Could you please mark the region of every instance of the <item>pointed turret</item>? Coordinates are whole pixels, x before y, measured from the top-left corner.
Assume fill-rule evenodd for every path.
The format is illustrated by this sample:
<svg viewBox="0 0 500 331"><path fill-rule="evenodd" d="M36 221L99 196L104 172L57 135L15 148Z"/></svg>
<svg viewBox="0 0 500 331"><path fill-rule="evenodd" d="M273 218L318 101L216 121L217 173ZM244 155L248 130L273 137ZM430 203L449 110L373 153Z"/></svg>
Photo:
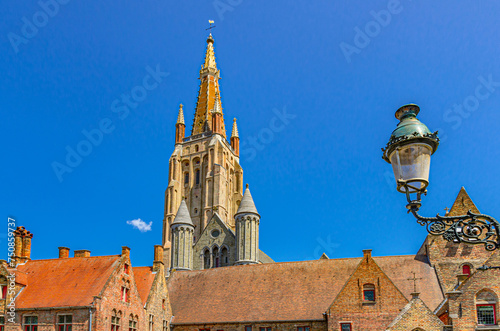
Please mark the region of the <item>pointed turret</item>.
<svg viewBox="0 0 500 331"><path fill-rule="evenodd" d="M180 270L193 270L193 241L194 225L191 219L185 200L182 200L174 220L171 226L171 230L172 236L171 241L172 245L171 256L171 269Z"/></svg>
<svg viewBox="0 0 500 331"><path fill-rule="evenodd" d="M185 224L189 225L194 226L194 225L191 219L185 200L182 200L182 201L179 207L178 211L172 224Z"/></svg>
<svg viewBox="0 0 500 331"><path fill-rule="evenodd" d="M254 201L250 192L248 184L247 183L246 188L246 189L236 214L237 215L245 213L252 213L260 216L257 211Z"/></svg>
<svg viewBox="0 0 500 331"><path fill-rule="evenodd" d="M207 40L207 46L204 63L201 68L200 73L200 85L192 131L190 135L196 135L213 129L212 120L212 111L220 112L220 128L218 133L226 137L222 108L220 97L220 90L219 86L220 72L217 68L213 46L214 40L211 33Z"/></svg>
<svg viewBox="0 0 500 331"><path fill-rule="evenodd" d="M184 105L180 104L177 122L176 125L176 136L175 143L177 144L182 143L185 136L185 126L183 110L183 106Z"/></svg>
<svg viewBox="0 0 500 331"><path fill-rule="evenodd" d="M247 184L246 190L235 216L236 226L237 264L255 264L259 263L259 230L260 216L257 211L256 207Z"/></svg>
<svg viewBox="0 0 500 331"><path fill-rule="evenodd" d="M231 146L234 152L238 157L239 155L239 135L236 120L236 118L234 118L233 123L232 134L230 140Z"/></svg>

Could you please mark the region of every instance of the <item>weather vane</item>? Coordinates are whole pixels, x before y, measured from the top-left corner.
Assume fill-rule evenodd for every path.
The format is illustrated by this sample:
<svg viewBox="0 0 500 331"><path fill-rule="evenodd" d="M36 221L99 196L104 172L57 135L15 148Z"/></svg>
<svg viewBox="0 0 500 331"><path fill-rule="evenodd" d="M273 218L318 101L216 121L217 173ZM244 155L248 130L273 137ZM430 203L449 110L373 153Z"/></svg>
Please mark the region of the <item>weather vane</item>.
<svg viewBox="0 0 500 331"><path fill-rule="evenodd" d="M209 22L210 26L210 27L205 30L210 30L210 34L211 32L211 30L217 26L214 25L213 27L212 24L214 24L214 21L212 20L207 21Z"/></svg>

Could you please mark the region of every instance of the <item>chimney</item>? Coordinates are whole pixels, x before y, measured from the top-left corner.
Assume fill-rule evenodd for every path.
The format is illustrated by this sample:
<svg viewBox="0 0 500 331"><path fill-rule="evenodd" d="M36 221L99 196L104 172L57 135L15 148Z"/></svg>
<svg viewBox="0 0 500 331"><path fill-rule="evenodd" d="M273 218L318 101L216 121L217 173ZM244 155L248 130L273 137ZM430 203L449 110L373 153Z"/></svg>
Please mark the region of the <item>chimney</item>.
<svg viewBox="0 0 500 331"><path fill-rule="evenodd" d="M75 250L74 253L74 257L77 258L86 257L90 257L90 250ZM69 252L68 250L68 254L69 256Z"/></svg>
<svg viewBox="0 0 500 331"><path fill-rule="evenodd" d="M59 251L59 258L69 258L69 253L70 249L66 247L58 247Z"/></svg>
<svg viewBox="0 0 500 331"><path fill-rule="evenodd" d="M23 226L19 226L14 233L15 238L14 257L17 263L24 263L30 260L31 250L31 241L33 234L25 229Z"/></svg>
<svg viewBox="0 0 500 331"><path fill-rule="evenodd" d="M122 246L122 252L121 256L123 257L124 256L128 258L130 258L130 248L126 246Z"/></svg>
<svg viewBox="0 0 500 331"><path fill-rule="evenodd" d="M154 248L154 252L153 271L155 272L159 271L160 268L164 265L163 260L163 253L164 251L163 246L159 245L155 245Z"/></svg>
<svg viewBox="0 0 500 331"><path fill-rule="evenodd" d="M363 249L363 254L364 258L368 259L367 260L367 262L370 257L371 259L372 253L372 249L365 249L364 251Z"/></svg>

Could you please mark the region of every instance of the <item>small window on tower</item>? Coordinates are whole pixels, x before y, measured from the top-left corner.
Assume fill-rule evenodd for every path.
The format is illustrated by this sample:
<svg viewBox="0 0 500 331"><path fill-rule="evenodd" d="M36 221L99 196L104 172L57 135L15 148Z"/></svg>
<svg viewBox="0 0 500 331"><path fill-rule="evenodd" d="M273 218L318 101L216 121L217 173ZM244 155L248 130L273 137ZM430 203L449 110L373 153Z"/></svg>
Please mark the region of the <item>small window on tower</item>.
<svg viewBox="0 0 500 331"><path fill-rule="evenodd" d="M187 171L184 175L184 184L187 184L185 185L189 184L189 174Z"/></svg>
<svg viewBox="0 0 500 331"><path fill-rule="evenodd" d="M341 331L350 331L352 330L352 326L351 323L341 323Z"/></svg>
<svg viewBox="0 0 500 331"><path fill-rule="evenodd" d="M196 178L195 176L196 180L196 185L199 185L200 183L200 170L198 170L200 169L196 170Z"/></svg>
<svg viewBox="0 0 500 331"><path fill-rule="evenodd" d="M195 145L195 151L198 152L199 150L199 146L197 145ZM199 162L200 161L196 162L199 163Z"/></svg>

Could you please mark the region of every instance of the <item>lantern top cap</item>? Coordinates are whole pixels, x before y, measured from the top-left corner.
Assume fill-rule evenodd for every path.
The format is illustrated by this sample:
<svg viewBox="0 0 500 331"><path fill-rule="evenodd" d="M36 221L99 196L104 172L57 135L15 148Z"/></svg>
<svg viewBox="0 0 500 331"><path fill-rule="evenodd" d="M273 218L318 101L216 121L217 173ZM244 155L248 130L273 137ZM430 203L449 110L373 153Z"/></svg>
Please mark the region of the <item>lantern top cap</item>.
<svg viewBox="0 0 500 331"><path fill-rule="evenodd" d="M416 117L419 113L420 112L420 108L418 105L414 104L408 104L401 107L396 111L395 116L398 120L402 120L404 117L408 116L412 116L412 115Z"/></svg>

